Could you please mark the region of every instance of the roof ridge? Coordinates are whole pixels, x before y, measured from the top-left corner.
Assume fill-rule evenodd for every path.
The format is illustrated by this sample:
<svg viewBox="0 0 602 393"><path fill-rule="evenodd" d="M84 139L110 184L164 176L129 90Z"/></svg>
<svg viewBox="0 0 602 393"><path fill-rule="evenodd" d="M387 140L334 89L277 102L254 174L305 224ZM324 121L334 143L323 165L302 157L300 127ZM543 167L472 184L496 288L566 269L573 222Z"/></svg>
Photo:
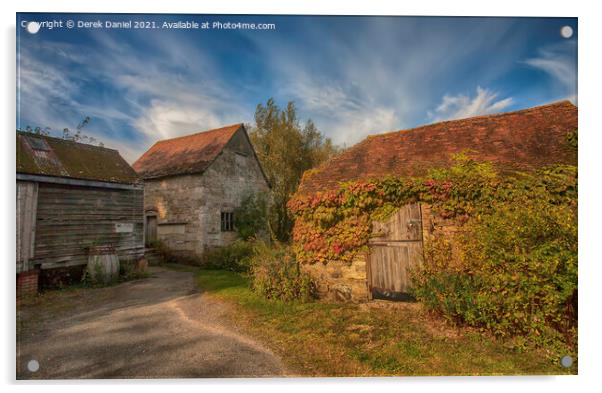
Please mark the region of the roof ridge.
<svg viewBox="0 0 602 393"><path fill-rule="evenodd" d="M71 143L90 147L103 150L107 150L119 152L117 149L85 143L62 138L48 135L38 134L35 133L17 129L16 132L24 136L31 136L54 140L58 141L62 143Z"/></svg>
<svg viewBox="0 0 602 393"><path fill-rule="evenodd" d="M164 142L172 141L182 139L188 138L202 134L205 134L217 131L220 131L228 128L232 128L236 126L239 128L245 124L243 123L235 123L233 124L224 126L207 130L203 131L195 132L191 134L184 135L176 137L159 140L154 145Z"/></svg>
<svg viewBox="0 0 602 393"><path fill-rule="evenodd" d="M369 139L375 138L397 133L402 133L420 130L429 127L443 124L489 118L494 118L540 110L549 107L559 107L568 104L571 106L576 106L568 100L563 100L527 108L526 108L505 112L498 112L490 114L474 116L456 119L443 120L437 122L424 124L414 127L405 129L386 131L381 133L368 135L365 139L359 142L356 146Z"/></svg>
<svg viewBox="0 0 602 393"><path fill-rule="evenodd" d="M157 141L132 164L138 174L147 179L171 175L189 173L201 173L211 164L240 130L245 130L243 122L173 138Z"/></svg>
<svg viewBox="0 0 602 393"><path fill-rule="evenodd" d="M494 163L502 169L527 170L555 163L575 164L575 155L566 142L566 133L577 129L578 107L567 100L513 111L426 124L409 129L371 135L328 160L304 175L297 191L299 195L334 188L341 182L385 175L410 176L426 173L429 169L451 165L451 154L468 149L475 151L475 159Z"/></svg>

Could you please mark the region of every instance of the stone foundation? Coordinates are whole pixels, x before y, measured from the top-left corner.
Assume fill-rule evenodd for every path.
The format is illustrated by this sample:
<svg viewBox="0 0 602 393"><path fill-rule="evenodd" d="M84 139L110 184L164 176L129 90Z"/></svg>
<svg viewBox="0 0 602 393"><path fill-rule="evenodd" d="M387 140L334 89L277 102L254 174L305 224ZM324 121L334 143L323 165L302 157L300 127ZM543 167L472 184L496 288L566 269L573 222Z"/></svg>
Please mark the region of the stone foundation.
<svg viewBox="0 0 602 393"><path fill-rule="evenodd" d="M368 295L366 279L366 256L364 255L358 257L350 263L339 261L330 261L326 264L321 263L302 265L302 269L312 277L316 283L319 297L325 299L346 302L363 302L368 300Z"/></svg>

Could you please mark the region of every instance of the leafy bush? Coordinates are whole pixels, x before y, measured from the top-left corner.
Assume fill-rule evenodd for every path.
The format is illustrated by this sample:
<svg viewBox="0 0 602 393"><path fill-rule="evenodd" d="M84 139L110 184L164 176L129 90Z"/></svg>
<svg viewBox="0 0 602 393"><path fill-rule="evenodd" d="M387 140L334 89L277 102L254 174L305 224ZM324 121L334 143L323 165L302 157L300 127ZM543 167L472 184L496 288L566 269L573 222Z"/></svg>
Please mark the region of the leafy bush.
<svg viewBox="0 0 602 393"><path fill-rule="evenodd" d="M313 284L308 274L301 271L298 264L289 248L278 245L271 247L263 242L256 242L254 249L254 254L251 260L251 287L253 291L269 299L276 299L284 301L300 300L301 301L308 301L313 298L314 290Z"/></svg>
<svg viewBox="0 0 602 393"><path fill-rule="evenodd" d="M268 232L268 223L267 214L268 204L265 194L252 193L244 197L239 207L234 211L235 229L243 240L248 240L252 238L265 236Z"/></svg>
<svg viewBox="0 0 602 393"><path fill-rule="evenodd" d="M539 344L553 346L562 341L571 346L576 344L577 244L577 226L576 203L554 204L549 201L553 198L540 189L535 188L505 201L495 203L488 212L472 218L462 227L462 232L453 239L453 243L440 238L427 245L424 268L415 274L415 296L429 306L440 311L449 318L475 326L484 327L500 336L527 336Z"/></svg>
<svg viewBox="0 0 602 393"><path fill-rule="evenodd" d="M241 240L237 240L226 246L221 247L208 250L204 253L199 262L201 267L213 269L221 269L239 272L247 272L249 269L249 259L253 254L253 243L251 242Z"/></svg>

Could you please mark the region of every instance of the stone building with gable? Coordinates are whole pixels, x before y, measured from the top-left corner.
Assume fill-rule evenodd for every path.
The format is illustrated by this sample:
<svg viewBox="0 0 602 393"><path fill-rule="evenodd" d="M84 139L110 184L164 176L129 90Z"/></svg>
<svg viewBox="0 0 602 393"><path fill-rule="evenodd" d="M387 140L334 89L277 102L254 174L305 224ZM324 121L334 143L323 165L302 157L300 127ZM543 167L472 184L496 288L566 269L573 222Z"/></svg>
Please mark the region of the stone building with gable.
<svg viewBox="0 0 602 393"><path fill-rule="evenodd" d="M243 123L157 142L134 163L133 167L144 182L145 241L148 246L158 240L173 253L187 257L198 257L207 249L226 245L238 238L234 226L234 211L248 194L268 193L269 185Z"/></svg>

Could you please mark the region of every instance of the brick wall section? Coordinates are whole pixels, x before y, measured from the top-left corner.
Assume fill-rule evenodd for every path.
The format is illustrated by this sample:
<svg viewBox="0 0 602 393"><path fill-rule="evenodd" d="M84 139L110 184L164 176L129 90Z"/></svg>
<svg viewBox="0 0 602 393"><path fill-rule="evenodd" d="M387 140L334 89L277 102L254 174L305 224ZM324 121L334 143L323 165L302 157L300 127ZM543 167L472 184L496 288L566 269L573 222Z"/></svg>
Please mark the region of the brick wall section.
<svg viewBox="0 0 602 393"><path fill-rule="evenodd" d="M17 274L17 280L16 284L17 286L16 291L18 300L24 297L29 297L38 294L38 288L39 270L31 270Z"/></svg>

